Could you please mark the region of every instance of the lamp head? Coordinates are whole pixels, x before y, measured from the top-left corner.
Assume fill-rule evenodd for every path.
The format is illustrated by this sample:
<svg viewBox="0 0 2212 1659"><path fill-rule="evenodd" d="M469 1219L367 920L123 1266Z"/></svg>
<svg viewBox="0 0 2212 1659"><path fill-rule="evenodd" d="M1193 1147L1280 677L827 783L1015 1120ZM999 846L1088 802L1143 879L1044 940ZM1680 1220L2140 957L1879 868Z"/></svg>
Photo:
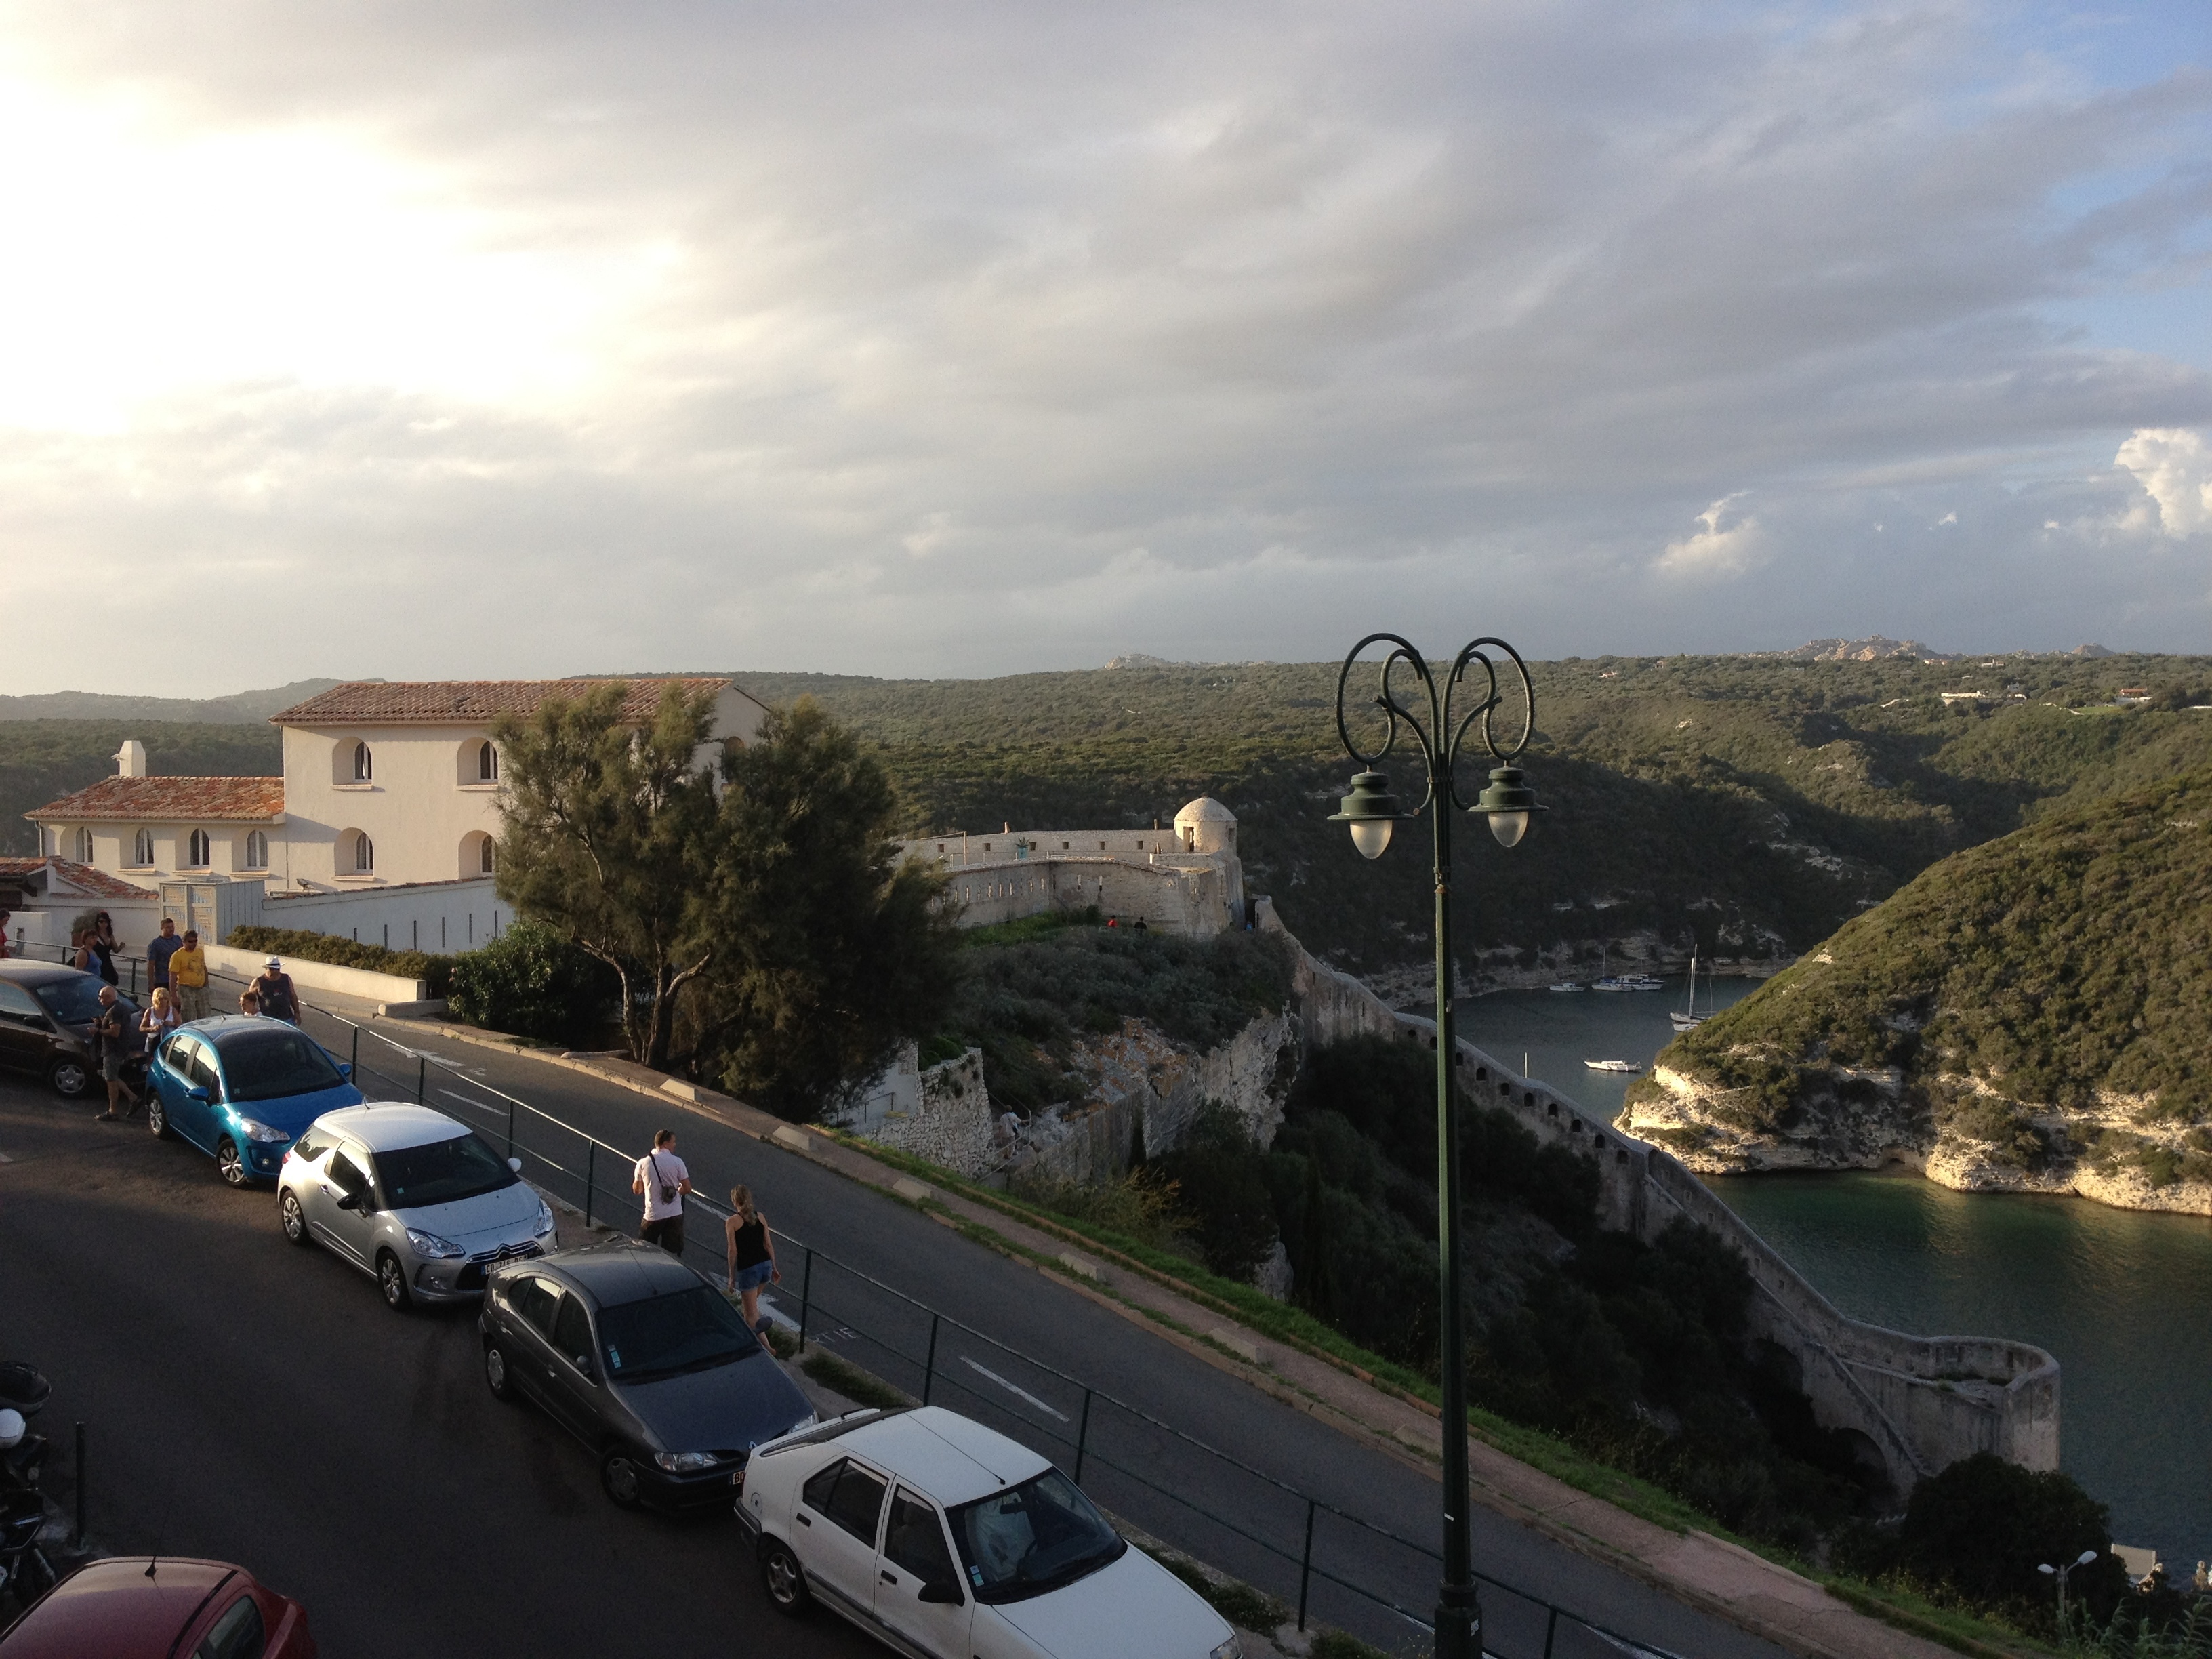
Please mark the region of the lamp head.
<svg viewBox="0 0 2212 1659"><path fill-rule="evenodd" d="M1369 860L1378 858L1389 844L1395 822L1406 816L1397 798L1390 793L1386 776L1378 771L1363 771L1353 776L1350 793L1340 799L1340 810L1327 821L1347 823L1357 850Z"/></svg>
<svg viewBox="0 0 2212 1659"><path fill-rule="evenodd" d="M1479 797L1474 811L1486 815L1493 835L1502 846L1512 848L1524 837L1534 813L1547 810L1537 802L1535 793L1526 786L1521 768L1505 764L1489 772L1490 782Z"/></svg>

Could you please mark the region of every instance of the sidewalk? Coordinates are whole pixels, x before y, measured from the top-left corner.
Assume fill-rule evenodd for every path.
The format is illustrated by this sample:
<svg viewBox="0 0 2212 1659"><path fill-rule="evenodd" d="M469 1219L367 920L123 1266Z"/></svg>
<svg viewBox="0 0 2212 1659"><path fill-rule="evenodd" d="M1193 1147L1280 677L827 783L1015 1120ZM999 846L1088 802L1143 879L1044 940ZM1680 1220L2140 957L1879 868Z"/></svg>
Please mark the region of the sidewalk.
<svg viewBox="0 0 2212 1659"><path fill-rule="evenodd" d="M614 1056L540 1050L443 1021L407 1019L379 1025L520 1054L599 1078L662 1103L676 1103L915 1206L936 1220L1029 1266L1222 1370L1432 1476L1440 1466L1442 1423L1433 1406L1403 1397L1336 1363L1261 1334L1087 1241L908 1175L813 1127L795 1126L737 1100ZM1470 1473L1474 1500L1699 1608L1811 1659L1935 1659L1954 1650L1857 1611L1812 1581L1741 1547L1698 1530L1681 1534L1595 1498L1470 1436Z"/></svg>

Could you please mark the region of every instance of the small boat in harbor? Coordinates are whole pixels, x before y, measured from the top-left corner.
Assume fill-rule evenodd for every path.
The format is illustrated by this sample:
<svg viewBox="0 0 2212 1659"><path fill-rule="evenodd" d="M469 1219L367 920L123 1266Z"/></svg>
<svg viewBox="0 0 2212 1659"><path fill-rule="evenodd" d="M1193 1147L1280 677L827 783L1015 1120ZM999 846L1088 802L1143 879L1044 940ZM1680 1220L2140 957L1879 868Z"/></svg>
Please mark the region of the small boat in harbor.
<svg viewBox="0 0 2212 1659"><path fill-rule="evenodd" d="M1648 992L1664 990L1663 981L1643 973L1602 977L1595 982L1592 988L1602 992Z"/></svg>
<svg viewBox="0 0 2212 1659"><path fill-rule="evenodd" d="M1555 993L1569 993L1583 991L1589 988L1580 982L1565 981L1552 984L1548 988L1549 991Z"/></svg>
<svg viewBox="0 0 2212 1659"><path fill-rule="evenodd" d="M1670 1022L1676 1031L1688 1030L1702 1024L1708 1015L1699 1015L1695 1010L1695 982L1698 958L1694 950L1689 970L1687 1002L1685 1010L1670 1011Z"/></svg>
<svg viewBox="0 0 2212 1659"><path fill-rule="evenodd" d="M1583 1062L1586 1067L1598 1072L1628 1073L1640 1073L1643 1068L1634 1062L1622 1059L1607 1059L1600 1060L1586 1059Z"/></svg>

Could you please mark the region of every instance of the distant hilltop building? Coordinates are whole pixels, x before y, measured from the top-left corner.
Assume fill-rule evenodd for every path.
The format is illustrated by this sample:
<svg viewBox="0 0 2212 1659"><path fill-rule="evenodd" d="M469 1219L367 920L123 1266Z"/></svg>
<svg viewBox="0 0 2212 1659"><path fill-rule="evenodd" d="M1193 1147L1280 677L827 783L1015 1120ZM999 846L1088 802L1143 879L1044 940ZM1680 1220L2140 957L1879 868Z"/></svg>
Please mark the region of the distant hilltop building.
<svg viewBox="0 0 2212 1659"><path fill-rule="evenodd" d="M1220 802L1207 796L1191 802L1176 813L1171 829L1003 830L1000 832L952 832L906 840L903 853L950 873L949 902L957 907L963 927L990 925L1051 910L1091 908L1127 927L1143 918L1148 928L1204 938L1244 925L1248 919L1235 815Z"/></svg>
<svg viewBox="0 0 2212 1659"><path fill-rule="evenodd" d="M118 775L26 814L38 827L54 895L99 890L104 908L147 912L131 942L143 945L158 909L218 933L244 923L313 929L406 949L460 950L496 932L502 921L490 887L499 828L500 755L491 728L502 715L530 719L550 699L580 700L606 680L340 684L271 717L283 735L281 777L220 778L149 775L144 744L131 739L117 753ZM651 720L668 685L714 696L714 743L745 743L757 735L767 708L726 678L633 678L622 714L640 725ZM108 885L89 883L75 872L94 872Z"/></svg>

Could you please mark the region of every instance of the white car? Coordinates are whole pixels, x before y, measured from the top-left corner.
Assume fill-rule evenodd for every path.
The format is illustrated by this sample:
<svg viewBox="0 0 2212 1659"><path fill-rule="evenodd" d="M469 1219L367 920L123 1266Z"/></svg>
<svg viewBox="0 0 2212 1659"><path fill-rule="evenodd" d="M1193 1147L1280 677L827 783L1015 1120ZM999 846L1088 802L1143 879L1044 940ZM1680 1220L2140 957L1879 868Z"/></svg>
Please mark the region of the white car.
<svg viewBox="0 0 2212 1659"><path fill-rule="evenodd" d="M755 1537L769 1601L793 1614L817 1599L911 1659L1241 1659L1235 1631L1194 1590L1113 1529L1073 1483L1035 1451L937 1405L913 1410L857 1412L758 1448L738 1493L738 1517Z"/></svg>
<svg viewBox="0 0 2212 1659"><path fill-rule="evenodd" d="M555 1218L549 1206L519 1176L520 1159L504 1159L468 1126L420 1104L371 1103L323 1114L287 1151L277 1176L280 1218L286 1238L296 1246L320 1243L376 1279L387 1305L403 1312L414 1304L481 1298L489 1271L501 1262L557 1249Z"/></svg>

